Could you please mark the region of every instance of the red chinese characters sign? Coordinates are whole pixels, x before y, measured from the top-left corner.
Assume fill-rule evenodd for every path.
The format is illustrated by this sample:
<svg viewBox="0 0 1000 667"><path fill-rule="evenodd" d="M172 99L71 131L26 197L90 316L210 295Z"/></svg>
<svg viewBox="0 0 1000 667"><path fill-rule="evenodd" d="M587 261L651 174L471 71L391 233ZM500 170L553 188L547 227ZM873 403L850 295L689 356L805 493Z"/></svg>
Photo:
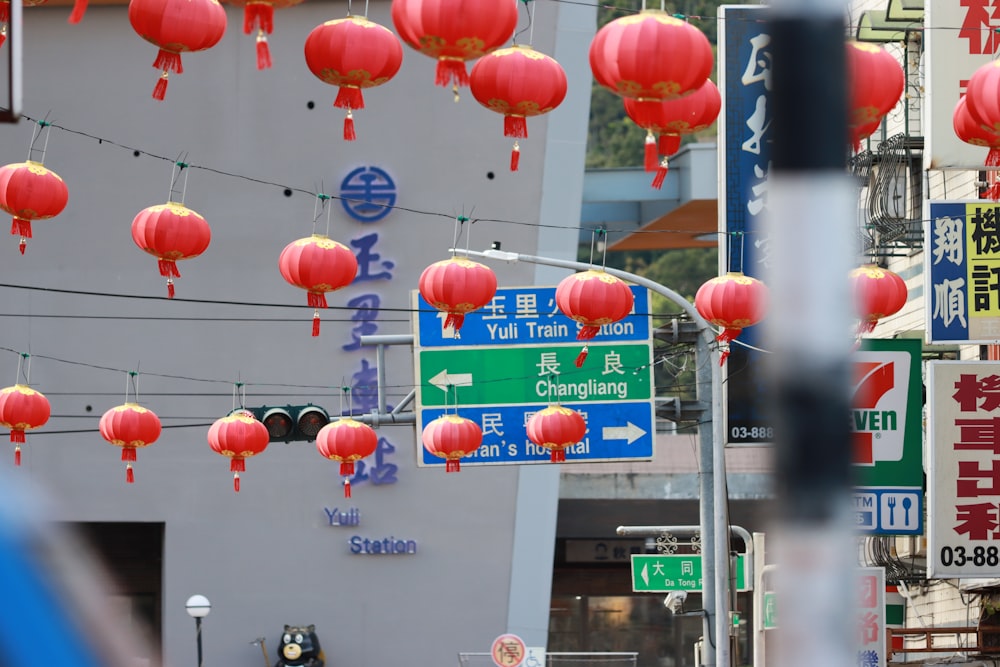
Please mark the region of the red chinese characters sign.
<svg viewBox="0 0 1000 667"><path fill-rule="evenodd" d="M928 486L928 577L968 576L988 578L1000 576L1000 474L1000 362L935 361L928 363L930 459Z"/></svg>

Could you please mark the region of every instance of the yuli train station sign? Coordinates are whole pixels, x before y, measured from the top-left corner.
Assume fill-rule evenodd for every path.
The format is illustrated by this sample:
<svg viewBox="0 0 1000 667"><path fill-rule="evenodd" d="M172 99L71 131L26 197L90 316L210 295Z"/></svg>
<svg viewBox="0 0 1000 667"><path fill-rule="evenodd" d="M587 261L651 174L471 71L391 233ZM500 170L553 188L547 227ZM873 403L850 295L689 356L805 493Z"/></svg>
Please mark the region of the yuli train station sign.
<svg viewBox="0 0 1000 667"><path fill-rule="evenodd" d="M526 425L531 416L554 402L581 412L589 426L582 442L566 450L566 461L652 460L655 428L651 315L647 290L632 286L635 301L632 315L605 327L587 344L588 355L580 368L574 363L585 342L577 340L578 325L555 307L555 287L499 288L490 305L467 315L459 332L442 328L445 316L427 304L417 292L413 292L415 362L417 426L419 434L428 423L448 411L478 422L483 432L483 444L475 454L462 459L462 466L522 463L543 463L549 461L550 453L527 439ZM418 465L425 466L445 465L443 460L430 454L419 445Z"/></svg>

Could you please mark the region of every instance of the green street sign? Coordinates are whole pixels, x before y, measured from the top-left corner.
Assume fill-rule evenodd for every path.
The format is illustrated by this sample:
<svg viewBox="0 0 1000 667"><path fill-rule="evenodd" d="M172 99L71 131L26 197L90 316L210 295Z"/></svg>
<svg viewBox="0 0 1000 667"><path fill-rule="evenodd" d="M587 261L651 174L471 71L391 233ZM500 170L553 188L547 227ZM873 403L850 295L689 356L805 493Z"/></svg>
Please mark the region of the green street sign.
<svg viewBox="0 0 1000 667"><path fill-rule="evenodd" d="M456 396L460 405L496 405L592 402L643 401L652 399L651 373L635 371L647 369L650 361L649 343L590 344L586 363L578 369L574 362L584 344L549 346L424 349L419 351L418 366L422 407L456 405Z"/></svg>
<svg viewBox="0 0 1000 667"><path fill-rule="evenodd" d="M763 630L777 629L776 596L774 592L770 591L763 592L762 607L763 605Z"/></svg>
<svg viewBox="0 0 1000 667"><path fill-rule="evenodd" d="M653 592L688 591L700 592L703 588L702 575L702 554L675 555L651 554L632 554L631 561L633 592ZM737 555L735 570L737 591L750 590L747 583L745 556Z"/></svg>

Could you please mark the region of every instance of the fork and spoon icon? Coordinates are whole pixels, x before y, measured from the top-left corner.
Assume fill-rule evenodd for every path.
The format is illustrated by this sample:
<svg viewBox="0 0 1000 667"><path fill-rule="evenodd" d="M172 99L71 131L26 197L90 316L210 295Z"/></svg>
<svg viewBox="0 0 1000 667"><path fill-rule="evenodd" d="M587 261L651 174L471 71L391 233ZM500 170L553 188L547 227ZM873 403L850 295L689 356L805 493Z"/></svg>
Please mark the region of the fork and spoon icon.
<svg viewBox="0 0 1000 667"><path fill-rule="evenodd" d="M906 526L910 524L909 514L912 507L912 499L908 496L903 496L901 503L904 514L903 525ZM889 496L887 499L887 505L889 512L889 526L894 526L896 522L894 513L897 502L896 496Z"/></svg>

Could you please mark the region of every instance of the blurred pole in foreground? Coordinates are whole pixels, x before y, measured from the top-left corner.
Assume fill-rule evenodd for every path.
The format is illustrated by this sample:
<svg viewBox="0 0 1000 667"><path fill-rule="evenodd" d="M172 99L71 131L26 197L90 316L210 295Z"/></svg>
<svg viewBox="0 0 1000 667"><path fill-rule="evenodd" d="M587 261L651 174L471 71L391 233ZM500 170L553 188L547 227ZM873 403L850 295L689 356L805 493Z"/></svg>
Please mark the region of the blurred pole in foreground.
<svg viewBox="0 0 1000 667"><path fill-rule="evenodd" d="M850 517L849 361L852 348L852 308L847 277L855 259L855 194L846 166L848 147L845 68L846 0L773 0L768 24L772 56L772 164L769 176L770 310L766 321L766 348L773 352L768 361L776 439L776 484L778 513L768 539L774 549L776 600L779 612L779 631L768 651L779 667L848 667L856 664L853 569L857 566Z"/></svg>

